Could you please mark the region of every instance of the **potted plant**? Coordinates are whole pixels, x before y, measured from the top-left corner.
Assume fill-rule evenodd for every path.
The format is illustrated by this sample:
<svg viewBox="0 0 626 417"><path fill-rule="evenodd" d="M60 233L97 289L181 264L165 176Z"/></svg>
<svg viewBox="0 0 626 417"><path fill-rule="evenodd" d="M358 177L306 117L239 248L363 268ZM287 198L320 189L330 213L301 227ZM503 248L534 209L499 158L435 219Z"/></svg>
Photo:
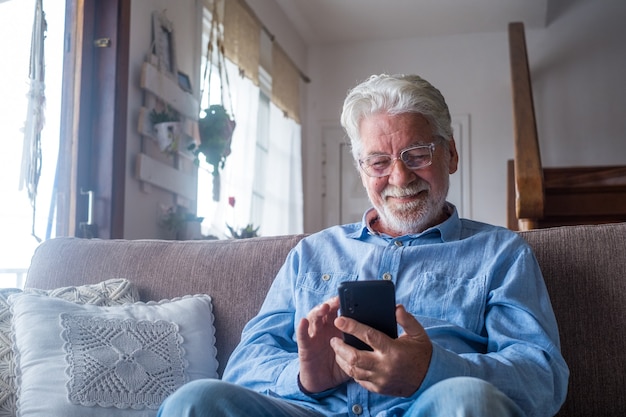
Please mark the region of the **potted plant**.
<svg viewBox="0 0 626 417"><path fill-rule="evenodd" d="M204 218L188 212L180 207L172 207L162 208L163 212L159 221L159 225L173 235L178 240L189 240L200 239L202 238L201 229L201 224Z"/></svg>
<svg viewBox="0 0 626 417"><path fill-rule="evenodd" d="M236 124L223 105L212 105L205 109L205 115L199 119L198 123L200 138L200 143L193 151L197 158L200 153L202 153L207 163L213 166L213 201L219 201L220 189L220 181L219 179L220 171L224 166L226 158L230 155L232 137Z"/></svg>
<svg viewBox="0 0 626 417"><path fill-rule="evenodd" d="M181 135L180 120L178 113L168 105L163 108L162 110L152 109L149 115L160 150L165 153L172 154L177 152L178 148L178 143Z"/></svg>
<svg viewBox="0 0 626 417"><path fill-rule="evenodd" d="M233 239L243 239L247 238L258 237L258 231L260 226L256 227L255 228L253 224L249 224L243 227L238 230L236 228L226 224L227 227Z"/></svg>

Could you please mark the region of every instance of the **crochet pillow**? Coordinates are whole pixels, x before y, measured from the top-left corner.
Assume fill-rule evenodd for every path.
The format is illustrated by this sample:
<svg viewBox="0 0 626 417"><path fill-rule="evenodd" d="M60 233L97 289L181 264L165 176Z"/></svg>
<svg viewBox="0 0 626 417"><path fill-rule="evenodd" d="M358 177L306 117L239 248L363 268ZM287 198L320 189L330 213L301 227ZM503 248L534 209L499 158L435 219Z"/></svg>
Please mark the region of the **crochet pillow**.
<svg viewBox="0 0 626 417"><path fill-rule="evenodd" d="M89 416L154 416L162 401L185 382L196 379L217 377L217 366L211 297L204 295L191 296L158 302L136 303L113 307L75 304L64 300L36 295L23 295L9 298L13 314L14 346L17 367L18 397L18 414L22 417L47 417L51 415L84 417Z"/></svg>
<svg viewBox="0 0 626 417"><path fill-rule="evenodd" d="M16 394L14 356L12 350L11 333L12 317L7 298L12 294L22 293L21 289L11 288L0 289L0 416L16 416ZM116 305L139 300L138 291L127 279L111 279L97 284L91 285L63 287L51 290L25 289L25 292L33 293L66 299L78 303L85 303L101 305Z"/></svg>
<svg viewBox="0 0 626 417"><path fill-rule="evenodd" d="M14 369L14 356L12 351L11 332L12 317L8 302L8 297L12 294L21 292L21 290L13 288L0 289L0 416L15 416L16 408L16 391Z"/></svg>

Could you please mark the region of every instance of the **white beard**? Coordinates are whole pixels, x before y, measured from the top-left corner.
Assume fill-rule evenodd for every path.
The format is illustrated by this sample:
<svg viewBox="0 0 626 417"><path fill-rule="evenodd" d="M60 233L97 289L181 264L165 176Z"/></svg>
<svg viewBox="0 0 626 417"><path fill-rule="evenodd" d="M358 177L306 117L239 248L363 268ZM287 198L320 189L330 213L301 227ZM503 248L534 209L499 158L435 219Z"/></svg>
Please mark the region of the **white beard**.
<svg viewBox="0 0 626 417"><path fill-rule="evenodd" d="M399 235L412 234L421 232L432 226L436 225L441 217L444 210L447 195L449 187L449 177L440 193L434 194L431 192L428 185L424 183L413 184L406 188L402 189L388 185L381 193L382 200L386 202L379 207L375 207L377 211L381 222L384 228ZM416 195L421 192L426 193L417 200L400 205L392 204L387 203L386 197L392 196L397 197Z"/></svg>

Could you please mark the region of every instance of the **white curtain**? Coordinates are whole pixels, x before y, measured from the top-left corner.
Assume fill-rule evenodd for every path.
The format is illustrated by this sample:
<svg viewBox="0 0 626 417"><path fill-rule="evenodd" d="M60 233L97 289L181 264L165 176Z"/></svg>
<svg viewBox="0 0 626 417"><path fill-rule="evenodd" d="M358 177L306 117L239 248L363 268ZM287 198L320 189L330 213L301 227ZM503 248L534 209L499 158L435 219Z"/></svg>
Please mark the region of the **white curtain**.
<svg viewBox="0 0 626 417"><path fill-rule="evenodd" d="M270 127L268 166L271 170L266 175L264 213L260 231L263 236L303 233L303 200L302 177L301 140L301 126L291 119L284 116L284 112L272 103L270 107Z"/></svg>
<svg viewBox="0 0 626 417"><path fill-rule="evenodd" d="M198 216L204 216L203 229L203 234L211 234L221 238L228 236L226 232L226 223L236 228L245 227L250 221L250 212L254 171L255 150L257 134L257 117L259 101L259 88L252 83L248 78L239 76L238 68L227 59L225 68L228 72L230 92L233 104L232 109L236 123L231 146L231 154L226 160L224 169L221 173L221 193L219 202L212 201L212 178L211 173L206 171L207 168L199 170L198 209ZM219 100L219 93L211 92L211 104ZM229 204L229 197L234 197L235 201L234 207ZM229 93L225 92L225 100L229 100ZM230 106L224 102L226 109L230 111Z"/></svg>

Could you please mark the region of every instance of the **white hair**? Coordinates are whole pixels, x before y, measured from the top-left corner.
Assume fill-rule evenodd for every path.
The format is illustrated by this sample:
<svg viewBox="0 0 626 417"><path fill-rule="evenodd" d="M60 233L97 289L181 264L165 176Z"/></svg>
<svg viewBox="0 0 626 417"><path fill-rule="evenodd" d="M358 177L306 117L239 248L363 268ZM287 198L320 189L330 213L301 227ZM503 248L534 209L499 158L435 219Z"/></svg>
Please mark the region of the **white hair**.
<svg viewBox="0 0 626 417"><path fill-rule="evenodd" d="M453 135L449 110L444 98L440 91L424 79L416 75L392 75L383 74L372 76L352 89L348 94L345 100L341 117L341 123L350 139L353 157L356 161L360 156L362 146L359 131L360 123L364 118L376 113L384 113L392 115L397 115L407 113L417 113L426 118L433 127L435 135L445 139L447 144Z"/></svg>

